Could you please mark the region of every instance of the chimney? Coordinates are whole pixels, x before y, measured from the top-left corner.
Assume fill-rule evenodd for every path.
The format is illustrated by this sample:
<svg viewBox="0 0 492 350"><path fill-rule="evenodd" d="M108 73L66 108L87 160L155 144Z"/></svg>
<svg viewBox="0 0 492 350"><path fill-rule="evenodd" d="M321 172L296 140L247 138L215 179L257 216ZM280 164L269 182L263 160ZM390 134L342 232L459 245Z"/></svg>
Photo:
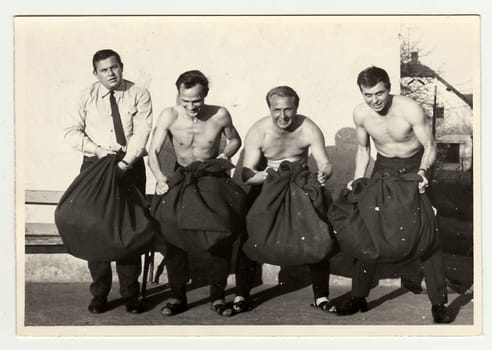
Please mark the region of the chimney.
<svg viewBox="0 0 492 350"><path fill-rule="evenodd" d="M413 51L412 53L411 51L411 63L419 63L419 55L417 51Z"/></svg>

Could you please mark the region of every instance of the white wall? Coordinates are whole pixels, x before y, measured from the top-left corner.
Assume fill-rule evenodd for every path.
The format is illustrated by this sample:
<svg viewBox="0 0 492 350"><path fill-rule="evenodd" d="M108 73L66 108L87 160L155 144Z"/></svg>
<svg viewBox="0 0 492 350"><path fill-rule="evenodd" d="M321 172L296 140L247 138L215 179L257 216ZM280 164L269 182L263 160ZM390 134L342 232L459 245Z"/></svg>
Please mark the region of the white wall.
<svg viewBox="0 0 492 350"><path fill-rule="evenodd" d="M399 67L398 17L381 19L377 17L293 17L97 17L15 18L16 124L17 147L19 151L16 168L23 172L26 189L64 190L77 174L81 160L81 154L72 150L64 143L62 130L68 113L74 110L80 91L93 81L91 62L92 55L97 49L112 48L119 52L125 65L124 77L149 89L152 95L155 118L164 107L174 104L176 95L174 83L178 75L185 70L200 69L211 79L211 90L206 102L225 106L231 113L237 129L243 138L254 121L268 113L264 95L273 86L287 84L296 89L301 98L299 112L311 117L321 128L325 135L327 145L333 145L335 133L342 127L352 126L351 114L354 106L362 101L355 80L359 71L370 65L378 65L387 69L394 83L394 89L398 89ZM153 179L148 182L148 192L152 191Z"/></svg>

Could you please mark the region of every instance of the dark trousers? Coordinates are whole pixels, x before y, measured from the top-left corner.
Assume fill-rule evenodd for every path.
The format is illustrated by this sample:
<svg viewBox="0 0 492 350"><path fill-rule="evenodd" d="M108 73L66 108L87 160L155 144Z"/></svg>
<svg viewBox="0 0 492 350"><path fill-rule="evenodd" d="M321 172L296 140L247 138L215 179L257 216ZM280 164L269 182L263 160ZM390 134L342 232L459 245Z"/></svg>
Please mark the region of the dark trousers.
<svg viewBox="0 0 492 350"><path fill-rule="evenodd" d="M227 277L229 272L232 249L231 244L228 243L223 246L218 246L205 253L208 275L208 281L210 285L210 301L213 302L217 300L225 298L225 290L227 283ZM187 303L186 292L186 285L190 278L189 265L189 258L188 253L180 248L167 242L167 264L168 281L171 291L171 297L179 300L184 303Z"/></svg>
<svg viewBox="0 0 492 350"><path fill-rule="evenodd" d="M437 251L428 256L421 258L418 262L423 273L426 283L428 296L432 304L443 304L447 303L447 287L445 279L445 274L441 251ZM354 274L352 280L352 295L356 297L367 297L369 293L376 270L377 264L355 260L354 267ZM422 156L423 150L408 158L387 158L378 153L374 168L373 174L379 173L387 171L417 172ZM418 274L412 278L408 276L410 280L418 279Z"/></svg>
<svg viewBox="0 0 492 350"><path fill-rule="evenodd" d="M255 267L256 263L247 257L247 255L240 248L239 250L236 265L236 295L241 296L245 298L249 298L251 289L254 282L255 272ZM327 258L316 264L308 265L313 288L314 300L323 297L328 297L329 293L329 279L330 269L329 258Z"/></svg>
<svg viewBox="0 0 492 350"><path fill-rule="evenodd" d="M235 273L236 281L236 296L241 296L245 298L249 298L251 289L254 282L256 266L256 262L253 261L243 252L242 247L246 239L246 234L243 234L240 239L240 243L236 263Z"/></svg>
<svg viewBox="0 0 492 350"><path fill-rule="evenodd" d="M255 272L255 267L256 263L247 257L247 255L243 252L242 247L247 238L247 234L242 234L236 264L236 295L246 298L250 297L250 291L254 282ZM329 293L329 279L330 269L329 258L327 258L316 264L309 265L310 276L312 283L312 287L315 299L323 297L328 297ZM250 207L261 192L263 186L253 186L248 194L248 206Z"/></svg>
<svg viewBox="0 0 492 350"><path fill-rule="evenodd" d="M329 283L330 265L328 257L316 264L309 265L310 275L312 283L312 287L315 300L322 297L329 297Z"/></svg>
<svg viewBox="0 0 492 350"><path fill-rule="evenodd" d="M126 298L138 296L140 288L138 278L141 272L141 259L139 255L122 260L116 261L116 268L120 284L120 293L122 297ZM112 282L111 261L88 261L88 266L93 281L90 286L91 294L95 297L105 297L110 293ZM145 184L146 180L145 167L143 160L139 159L128 172L123 180L127 181L131 181L135 183L140 191L145 195ZM82 171L97 161L97 157L84 157L81 169Z"/></svg>
<svg viewBox="0 0 492 350"><path fill-rule="evenodd" d="M435 252L424 260L419 260L418 262L423 272L426 283L428 296L429 299L433 305L447 303L447 289L441 251ZM356 297L368 297L373 279L375 275L377 264L355 260L354 275L352 281L352 295Z"/></svg>

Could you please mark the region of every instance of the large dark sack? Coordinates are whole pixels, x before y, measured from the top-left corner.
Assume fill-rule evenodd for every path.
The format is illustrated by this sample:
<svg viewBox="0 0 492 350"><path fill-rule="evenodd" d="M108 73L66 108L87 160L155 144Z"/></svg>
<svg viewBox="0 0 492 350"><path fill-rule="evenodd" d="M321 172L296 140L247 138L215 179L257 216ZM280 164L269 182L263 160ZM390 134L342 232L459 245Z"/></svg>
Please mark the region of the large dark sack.
<svg viewBox="0 0 492 350"><path fill-rule="evenodd" d="M118 157L114 155L108 155L82 171L75 179L63 195L55 211L55 222L60 235L69 253L77 257L90 261L106 261L119 260L145 252L152 242L155 230L149 211L148 204L143 195L137 188L134 182L125 175L119 177L117 167Z"/></svg>
<svg viewBox="0 0 492 350"><path fill-rule="evenodd" d="M438 240L437 223L432 206L426 194L420 194L417 187L422 178L415 173L405 174L395 172L375 176L370 179L362 178L353 182L351 192L347 189L342 190L340 197L329 209L329 217L342 252L364 261L387 263L395 263L418 258L426 255L438 248Z"/></svg>
<svg viewBox="0 0 492 350"><path fill-rule="evenodd" d="M232 244L240 231L244 229L244 218L246 214L246 196L244 192L230 177L227 172L234 167L231 163L223 159L215 159L203 162L196 161L186 167L181 167L168 177L169 192L160 196L154 196L152 207L152 214L159 224L161 234L164 240L188 252L198 253L208 251L218 245L228 243Z"/></svg>
<svg viewBox="0 0 492 350"><path fill-rule="evenodd" d="M267 170L268 176L259 195L250 209L247 216L247 226L248 238L243 247L244 252L253 260L274 265L289 266L317 263L334 252L337 248L331 237L331 231L327 218L327 210L331 202L331 197L328 191L321 187L315 174L309 170L303 161L292 162L284 161L276 172L272 169Z"/></svg>

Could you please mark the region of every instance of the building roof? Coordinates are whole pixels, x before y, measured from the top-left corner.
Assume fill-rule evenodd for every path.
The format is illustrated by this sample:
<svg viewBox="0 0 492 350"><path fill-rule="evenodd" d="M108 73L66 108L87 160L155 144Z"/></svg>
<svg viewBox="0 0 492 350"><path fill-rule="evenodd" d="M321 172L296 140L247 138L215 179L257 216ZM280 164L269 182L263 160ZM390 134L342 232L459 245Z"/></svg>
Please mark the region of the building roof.
<svg viewBox="0 0 492 350"><path fill-rule="evenodd" d="M455 88L435 71L429 67L420 63L417 52L412 52L410 61L406 63L402 63L400 66L400 71L401 77L430 78L434 78L441 82L446 88L454 93L469 106L473 109L473 95L471 94L464 95Z"/></svg>

